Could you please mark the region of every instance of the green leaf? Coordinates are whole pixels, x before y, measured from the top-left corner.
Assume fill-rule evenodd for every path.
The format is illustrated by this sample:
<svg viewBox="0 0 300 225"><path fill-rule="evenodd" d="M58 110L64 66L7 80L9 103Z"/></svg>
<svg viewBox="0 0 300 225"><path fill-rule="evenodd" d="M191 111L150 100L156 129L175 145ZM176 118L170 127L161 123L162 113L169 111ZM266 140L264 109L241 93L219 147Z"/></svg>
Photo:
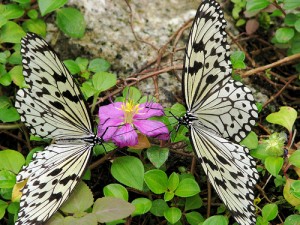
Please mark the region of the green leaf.
<svg viewBox="0 0 300 225"><path fill-rule="evenodd" d="M123 200L118 198L108 197L103 197L105 198L100 198L96 200L92 211L97 217L98 222L103 223L114 221L120 219L122 219L129 216L134 212L135 208L133 205Z"/></svg>
<svg viewBox="0 0 300 225"><path fill-rule="evenodd" d="M138 158L130 156L123 156L125 157L120 157L114 160L111 169L112 176L121 183L133 188L140 190L143 190L144 170L143 164L142 163Z"/></svg>
<svg viewBox="0 0 300 225"><path fill-rule="evenodd" d="M293 38L295 34L294 29L286 27L284 28L280 28L276 30L275 37L278 43L284 44L282 43L287 43Z"/></svg>
<svg viewBox="0 0 300 225"><path fill-rule="evenodd" d="M199 225L202 221L203 223L205 219L204 218L199 212L188 212L190 213L186 213L185 216L189 224L194 225Z"/></svg>
<svg viewBox="0 0 300 225"><path fill-rule="evenodd" d="M113 197L122 199L126 201L128 201L128 193L127 189L123 186L119 184L109 184L103 188L103 192L105 197Z"/></svg>
<svg viewBox="0 0 300 225"><path fill-rule="evenodd" d="M262 210L262 214L263 218L267 220L267 221L271 221L271 220L275 219L278 213L278 206L275 204L268 204L264 206Z"/></svg>
<svg viewBox="0 0 300 225"><path fill-rule="evenodd" d="M13 188L16 182L16 175L13 173L7 170L1 170L0 173L0 188Z"/></svg>
<svg viewBox="0 0 300 225"><path fill-rule="evenodd" d="M296 14L292 13L288 13L284 19L284 23L288 26L294 26L295 22L298 20L298 16Z"/></svg>
<svg viewBox="0 0 300 225"><path fill-rule="evenodd" d="M300 19L299 19L295 22L295 26L294 24L296 30L299 32L300 32Z"/></svg>
<svg viewBox="0 0 300 225"><path fill-rule="evenodd" d="M212 216L208 218L204 221L202 225L228 225L228 221L226 217L219 215L215 216Z"/></svg>
<svg viewBox="0 0 300 225"><path fill-rule="evenodd" d="M58 10L57 9L57 14L56 21L57 25L64 33L73 38L81 38L84 36L86 25L84 18L80 11L74 8L63 8Z"/></svg>
<svg viewBox="0 0 300 225"><path fill-rule="evenodd" d="M161 217L163 216L165 211L169 208L166 202L162 199L157 199L152 202L152 206L150 210L150 211L154 216Z"/></svg>
<svg viewBox="0 0 300 225"><path fill-rule="evenodd" d="M4 122L14 122L19 120L20 118L20 116L16 109L17 108L11 107L6 109L1 109L0 112L0 120Z"/></svg>
<svg viewBox="0 0 300 225"><path fill-rule="evenodd" d="M266 158L265 162L265 166L269 173L274 176L276 177L279 173L283 165L284 161L285 160L281 157L274 157L270 156Z"/></svg>
<svg viewBox="0 0 300 225"><path fill-rule="evenodd" d="M77 57L75 61L80 68L80 71L83 72L87 70L87 68L89 61L87 58Z"/></svg>
<svg viewBox="0 0 300 225"><path fill-rule="evenodd" d="M64 60L63 62L69 71L72 75L77 74L81 71L80 68L77 63L73 60Z"/></svg>
<svg viewBox="0 0 300 225"><path fill-rule="evenodd" d="M164 199L166 202L172 200L174 197L175 196L174 192L166 191L164 194Z"/></svg>
<svg viewBox="0 0 300 225"><path fill-rule="evenodd" d="M169 190L173 192L175 191L179 184L179 179L180 181L179 177L177 173L173 172L170 176L168 180L168 187L167 185L168 190Z"/></svg>
<svg viewBox="0 0 300 225"><path fill-rule="evenodd" d="M156 168L160 168L166 161L168 159L169 153L169 149L167 148L162 148L158 146L153 146L147 149L147 156L150 161Z"/></svg>
<svg viewBox="0 0 300 225"><path fill-rule="evenodd" d="M87 82L84 82L80 88L85 98L86 99L87 99L97 93L97 92L96 88L95 90L90 81L85 81Z"/></svg>
<svg viewBox="0 0 300 225"><path fill-rule="evenodd" d="M20 26L14 22L10 21L9 21L3 26L2 26L0 34L0 44L3 43L20 43L21 38L25 36L26 34Z"/></svg>
<svg viewBox="0 0 300 225"><path fill-rule="evenodd" d="M29 18L34 19L38 19L38 17L39 15L37 10L33 9L32 9L28 11L27 14Z"/></svg>
<svg viewBox="0 0 300 225"><path fill-rule="evenodd" d="M11 150L4 150L0 151L0 170L7 170L17 174L25 163L25 159L23 155L17 151Z"/></svg>
<svg viewBox="0 0 300 225"><path fill-rule="evenodd" d="M151 191L156 194L161 194L167 191L168 179L168 178L165 172L161 170L155 169L154 170L150 170L145 173L144 178L145 182Z"/></svg>
<svg viewBox="0 0 300 225"><path fill-rule="evenodd" d="M289 215L285 220L284 225L300 225L300 215Z"/></svg>
<svg viewBox="0 0 300 225"><path fill-rule="evenodd" d="M0 219L2 219L4 217L7 206L8 208L8 203L4 202L6 201L0 200Z"/></svg>
<svg viewBox="0 0 300 225"><path fill-rule="evenodd" d="M76 186L76 187L69 198L68 199L62 206L60 209L62 211L67 214L68 213L74 213L83 212L92 206L94 201L93 196L93 194L88 186L82 181Z"/></svg>
<svg viewBox="0 0 300 225"><path fill-rule="evenodd" d="M170 208L164 211L164 217L166 218L169 223L174 224L178 221L179 221L182 215L181 211L180 210L180 209L173 207Z"/></svg>
<svg viewBox="0 0 300 225"><path fill-rule="evenodd" d="M289 163L299 168L300 168L300 150L298 150L294 152L288 159Z"/></svg>
<svg viewBox="0 0 300 225"><path fill-rule="evenodd" d="M297 181L292 182L290 188L290 193L295 197L299 199L300 199L300 180L295 180Z"/></svg>
<svg viewBox="0 0 300 225"><path fill-rule="evenodd" d="M128 99L132 99L134 102L135 103L139 102L138 101L141 97L141 93L137 88L133 87L127 87L129 86L125 87L123 91L122 92L123 97L127 100Z"/></svg>
<svg viewBox="0 0 300 225"><path fill-rule="evenodd" d="M66 4L69 1L67 0L54 0L56 1L50 0L38 0L38 3L40 11L42 16L44 16L49 13L52 12Z"/></svg>
<svg viewBox="0 0 300 225"><path fill-rule="evenodd" d="M256 134L252 131L246 136L246 138L241 141L240 144L247 147L249 149L256 149L258 146L258 138Z"/></svg>
<svg viewBox="0 0 300 225"><path fill-rule="evenodd" d="M194 179L188 178L186 179L181 180L178 186L178 187L175 192L175 195L181 197L190 197L199 193L200 191L199 185L198 184Z"/></svg>
<svg viewBox="0 0 300 225"><path fill-rule="evenodd" d="M0 15L6 19L9 20L20 18L24 13L24 11L19 5L13 4L2 4L4 5L0 5Z"/></svg>
<svg viewBox="0 0 300 225"><path fill-rule="evenodd" d="M185 206L185 211L196 209L199 209L203 204L203 202L199 195L195 195L191 197L187 197L186 199Z"/></svg>
<svg viewBox="0 0 300 225"><path fill-rule="evenodd" d="M230 59L232 63L233 69L244 69L246 68L246 64L244 63L245 57L245 56L244 52L240 51L236 51L231 54Z"/></svg>
<svg viewBox="0 0 300 225"><path fill-rule="evenodd" d="M116 76L117 75L106 72L99 72L95 74L94 74L92 78L93 85L96 90L100 92L104 91L116 85L116 80L117 82Z"/></svg>
<svg viewBox="0 0 300 225"><path fill-rule="evenodd" d="M104 72L108 70L110 68L111 64L107 61L101 58L97 58L92 60L91 60L90 64L89 62L88 70L95 73L100 72Z"/></svg>
<svg viewBox="0 0 300 225"><path fill-rule="evenodd" d="M8 72L11 78L14 83L15 84L20 87L23 88L25 83L25 81L22 71L22 66L18 65L19 66L15 66Z"/></svg>
<svg viewBox="0 0 300 225"><path fill-rule="evenodd" d="M33 32L40 35L44 37L46 36L46 25L45 21L44 21L40 19L29 19L31 20L26 20L22 25L23 28L28 32Z"/></svg>
<svg viewBox="0 0 300 225"><path fill-rule="evenodd" d="M263 9L270 5L270 2L267 0L250 0L252 1L247 1L246 8L247 11L250 12L255 12Z"/></svg>
<svg viewBox="0 0 300 225"><path fill-rule="evenodd" d="M0 76L0 84L4 86L8 86L10 85L12 81L11 77L9 73L6 73Z"/></svg>
<svg viewBox="0 0 300 225"><path fill-rule="evenodd" d="M294 109L290 107L286 106L282 107L280 107L280 111L278 112L272 113L266 117L266 120L271 123L280 125L288 129L289 132L292 132L292 129L295 121L297 117L297 111Z"/></svg>
<svg viewBox="0 0 300 225"><path fill-rule="evenodd" d="M285 0L283 1L284 3L283 8L286 10L297 9L295 8L300 7L300 4L298 0Z"/></svg>
<svg viewBox="0 0 300 225"><path fill-rule="evenodd" d="M96 215L91 213L87 214L86 214L80 217L76 217L76 215L72 216L74 217L70 216L66 217L62 220L63 221L62 223L60 218L56 221L51 221L53 222L48 224L51 225L57 224L70 225L78 225L85 224L92 225L96 225L98 224Z"/></svg>
<svg viewBox="0 0 300 225"><path fill-rule="evenodd" d="M150 212L151 206L152 208L152 203L149 199L145 198L137 198L133 200L132 203L135 207L135 211L133 212L131 216L134 217L132 216L141 215L147 213L149 210Z"/></svg>

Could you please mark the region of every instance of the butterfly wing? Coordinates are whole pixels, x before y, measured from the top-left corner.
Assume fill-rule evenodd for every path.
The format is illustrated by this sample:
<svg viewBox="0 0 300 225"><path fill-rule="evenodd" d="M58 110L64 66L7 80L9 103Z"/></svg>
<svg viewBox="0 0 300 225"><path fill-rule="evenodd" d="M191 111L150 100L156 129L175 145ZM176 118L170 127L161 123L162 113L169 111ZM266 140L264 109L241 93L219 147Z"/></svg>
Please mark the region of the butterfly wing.
<svg viewBox="0 0 300 225"><path fill-rule="evenodd" d="M57 55L45 41L37 35L29 32L21 41L21 48L23 68L23 73L26 83L30 87L21 89L17 93L15 106L21 116L21 121L25 123L27 127L29 127L32 134L45 138L59 139L62 138L80 138L93 135L90 118L84 101L81 93L77 85L64 65L59 59Z"/></svg>
<svg viewBox="0 0 300 225"><path fill-rule="evenodd" d="M85 171L90 160L91 156L91 148L94 146L89 144L63 145L52 144L43 151L35 154L32 162L28 166L23 168L21 172L17 176L17 182L21 182L28 178L27 182L22 191L22 195L20 203L20 210L15 225L29 225L44 224L59 208L66 200Z"/></svg>
<svg viewBox="0 0 300 225"><path fill-rule="evenodd" d="M211 183L221 199L231 212L236 220L238 222L242 225L254 225L256 220L255 215L255 206L253 205L254 197L253 189L258 180L259 176L256 170L256 165L254 159L249 154L249 150L246 148L231 142L225 139L215 135L199 126L195 124L195 125L191 127L191 141L197 155L200 160L201 164Z"/></svg>
<svg viewBox="0 0 300 225"><path fill-rule="evenodd" d="M257 108L250 90L241 83L232 80L230 76L232 72L230 58L230 47L227 42L227 36L225 31L226 23L223 13L220 8L219 4L212 0L206 0L200 6L197 12L190 34L184 62L183 85L183 92L188 111L197 116L203 125L226 138L239 142L251 131L251 126L253 126L258 116L257 112Z"/></svg>

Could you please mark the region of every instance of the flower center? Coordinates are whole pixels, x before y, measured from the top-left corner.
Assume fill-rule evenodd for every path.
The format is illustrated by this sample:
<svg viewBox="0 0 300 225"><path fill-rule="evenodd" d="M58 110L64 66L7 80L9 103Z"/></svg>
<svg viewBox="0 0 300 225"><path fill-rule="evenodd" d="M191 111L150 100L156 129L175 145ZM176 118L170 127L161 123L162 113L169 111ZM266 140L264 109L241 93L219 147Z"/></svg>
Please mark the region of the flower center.
<svg viewBox="0 0 300 225"><path fill-rule="evenodd" d="M134 115L138 114L141 109L138 104L135 105L133 101L134 100L129 100L127 101L121 105L121 109L124 113L124 121L125 125L127 123L131 124L133 123L133 119Z"/></svg>

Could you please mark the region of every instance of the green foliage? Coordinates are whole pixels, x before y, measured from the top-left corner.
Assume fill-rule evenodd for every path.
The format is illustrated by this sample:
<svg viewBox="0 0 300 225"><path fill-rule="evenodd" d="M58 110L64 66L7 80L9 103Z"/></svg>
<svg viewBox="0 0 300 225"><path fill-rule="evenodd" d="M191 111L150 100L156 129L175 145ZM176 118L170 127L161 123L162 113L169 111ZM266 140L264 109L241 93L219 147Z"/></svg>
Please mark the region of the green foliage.
<svg viewBox="0 0 300 225"><path fill-rule="evenodd" d="M246 64L244 63L245 57L245 53L241 51L236 51L231 54L230 58L232 65L233 69L244 69L246 68Z"/></svg>
<svg viewBox="0 0 300 225"><path fill-rule="evenodd" d="M160 168L166 161L168 159L169 153L169 149L167 148L161 148L157 146L151 146L151 147L147 149L147 156L150 161L156 168Z"/></svg>
<svg viewBox="0 0 300 225"><path fill-rule="evenodd" d="M292 132L292 129L294 124L297 117L297 113L296 110L290 107L281 107L279 112L273 113L267 116L266 120L271 123L277 124L282 126L286 128L289 132Z"/></svg>

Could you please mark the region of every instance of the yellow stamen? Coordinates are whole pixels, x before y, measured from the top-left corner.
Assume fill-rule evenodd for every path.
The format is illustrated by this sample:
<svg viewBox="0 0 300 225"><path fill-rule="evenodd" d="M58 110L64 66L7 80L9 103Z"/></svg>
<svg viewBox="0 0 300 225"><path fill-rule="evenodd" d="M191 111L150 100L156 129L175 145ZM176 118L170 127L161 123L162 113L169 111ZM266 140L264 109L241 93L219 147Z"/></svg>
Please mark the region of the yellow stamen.
<svg viewBox="0 0 300 225"><path fill-rule="evenodd" d="M124 113L124 123L127 123L132 124L133 122L133 118L135 114L138 114L141 109L139 104L134 104L133 100L127 100L126 102L121 105L121 109Z"/></svg>

